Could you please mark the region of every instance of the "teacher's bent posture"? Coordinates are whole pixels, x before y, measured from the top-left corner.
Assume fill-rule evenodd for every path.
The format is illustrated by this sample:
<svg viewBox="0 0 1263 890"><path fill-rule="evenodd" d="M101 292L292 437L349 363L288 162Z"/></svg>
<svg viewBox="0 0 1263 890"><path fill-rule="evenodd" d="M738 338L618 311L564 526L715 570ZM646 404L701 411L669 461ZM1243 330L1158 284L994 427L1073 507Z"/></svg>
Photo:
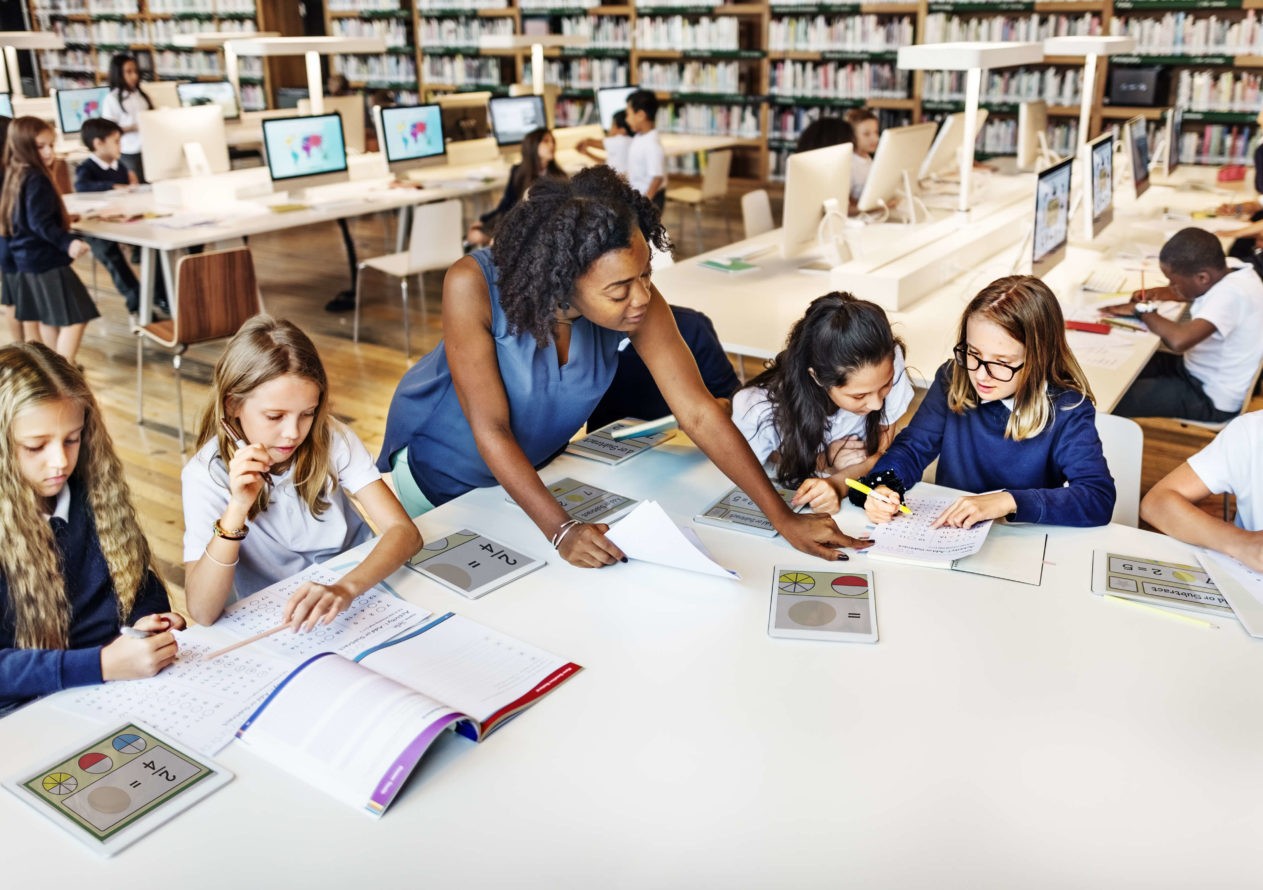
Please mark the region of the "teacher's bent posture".
<svg viewBox="0 0 1263 890"><path fill-rule="evenodd" d="M704 385L694 359L679 334L667 302L651 283L651 244L664 251L670 244L655 207L608 167L597 166L566 180L541 179L501 223L494 245L455 262L445 277L442 309L443 341L404 375L392 399L378 468L392 471L404 505L414 517L471 489L501 483L568 563L601 568L625 557L605 535L606 524L572 522L535 471L560 451L583 424L608 387L617 367L619 341L629 336L686 434L759 505L779 532L797 549L827 559L838 559L837 547L865 544L841 533L830 515L795 515L777 494L740 433Z"/></svg>

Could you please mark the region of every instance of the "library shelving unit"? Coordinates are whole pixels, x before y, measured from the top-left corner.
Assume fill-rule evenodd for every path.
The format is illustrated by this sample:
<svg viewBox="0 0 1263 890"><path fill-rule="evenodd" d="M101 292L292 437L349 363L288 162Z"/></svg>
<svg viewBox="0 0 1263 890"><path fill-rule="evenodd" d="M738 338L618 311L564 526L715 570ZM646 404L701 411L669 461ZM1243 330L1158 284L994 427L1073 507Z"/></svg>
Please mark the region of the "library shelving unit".
<svg viewBox="0 0 1263 890"><path fill-rule="evenodd" d="M415 13L412 0L328 0L325 7L326 27L328 36L348 38L381 37L386 43L386 52L378 54L352 54L335 56L331 61L331 71L337 71L346 77L352 88L369 92L380 90L390 91L398 104L409 104L419 101L418 76L418 62Z"/></svg>

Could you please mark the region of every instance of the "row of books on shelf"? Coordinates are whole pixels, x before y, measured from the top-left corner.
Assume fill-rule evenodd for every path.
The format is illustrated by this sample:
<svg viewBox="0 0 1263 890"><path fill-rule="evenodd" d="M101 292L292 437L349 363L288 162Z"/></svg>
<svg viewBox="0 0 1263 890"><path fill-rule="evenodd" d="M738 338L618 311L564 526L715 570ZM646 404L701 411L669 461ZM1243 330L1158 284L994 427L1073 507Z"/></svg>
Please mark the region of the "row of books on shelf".
<svg viewBox="0 0 1263 890"><path fill-rule="evenodd" d="M206 31L207 25L199 20L179 19L133 20L105 19L89 23L77 21L54 20L48 29L59 35L69 44L100 45L112 46L146 44L161 45L170 44L177 35ZM216 26L217 31L245 34L255 33L256 27L253 19L224 20Z"/></svg>
<svg viewBox="0 0 1263 890"><path fill-rule="evenodd" d="M222 61L217 53L202 51L163 50L153 52L151 61L141 67L155 72L161 77L188 77L223 76ZM107 74L112 56L108 51L94 54L91 50L68 49L59 51L44 51L41 55L41 64L45 71L52 71ZM261 60L254 59L250 65L243 65L240 70L241 76L261 76Z"/></svg>
<svg viewBox="0 0 1263 890"><path fill-rule="evenodd" d="M326 7L329 12L381 12L401 10L406 8L400 0L328 0ZM476 7L477 3L470 0L464 0L458 5ZM417 7L421 8L427 5L423 0L418 0ZM456 5L449 2L448 6ZM430 4L437 6L441 4Z"/></svg>
<svg viewBox="0 0 1263 890"><path fill-rule="evenodd" d="M638 18L635 23L635 44L638 49L688 51L686 50L737 51L742 49L740 22L736 17L688 18L680 16Z"/></svg>
<svg viewBox="0 0 1263 890"><path fill-rule="evenodd" d="M1097 36L1103 33L1101 17L1098 13L1085 13L1077 16L1064 14L1046 15L1032 13L1025 15L966 16L942 13L932 13L926 16L923 43L971 41L1022 41L1037 42L1055 36Z"/></svg>
<svg viewBox="0 0 1263 890"><path fill-rule="evenodd" d="M357 38L366 37L381 37L388 48L400 48L412 45L411 28L405 19L385 19L377 18L371 19L340 18L332 20L332 29L334 36Z"/></svg>
<svg viewBox="0 0 1263 890"><path fill-rule="evenodd" d="M1082 84L1082 70L1077 68L1070 69L1048 68L1036 69L1017 68L987 71L982 84L981 101L988 103L1017 103L1042 99L1050 105L1079 106ZM924 74L922 85L922 100L964 102L965 71L929 71Z"/></svg>
<svg viewBox="0 0 1263 890"><path fill-rule="evenodd" d="M768 48L772 51L853 51L866 52L895 51L898 47L915 43L915 22L910 16L894 18L871 15L819 15L812 16L790 16L770 19L768 30Z"/></svg>
<svg viewBox="0 0 1263 890"><path fill-rule="evenodd" d="M417 81L417 69L415 59L409 55L337 55L335 61L336 69L352 82L381 82L400 83Z"/></svg>
<svg viewBox="0 0 1263 890"><path fill-rule="evenodd" d="M563 91L591 90L601 86L622 85L628 83L629 65L625 59L609 58L577 58L561 61L545 61L545 82L559 85ZM533 73L532 64L528 62L524 67L523 82L533 82Z"/></svg>
<svg viewBox="0 0 1263 890"><path fill-rule="evenodd" d="M138 0L37 0L30 5L35 14L62 15L137 15L141 12ZM148 0L147 13L154 15L195 14L216 15L253 15L256 11L255 0Z"/></svg>
<svg viewBox="0 0 1263 890"><path fill-rule="evenodd" d="M1197 131L1185 131L1181 137L1181 159L1186 162L1217 165L1224 164L1252 164L1252 146L1256 128L1248 126L1208 125Z"/></svg>
<svg viewBox="0 0 1263 890"><path fill-rule="evenodd" d="M1231 71L1191 71L1186 69L1179 72L1176 84L1176 105L1188 111L1203 112L1229 112L1254 114L1263 108L1263 95L1259 92L1263 78L1260 74L1245 72L1239 74Z"/></svg>
<svg viewBox="0 0 1263 890"><path fill-rule="evenodd" d="M743 93L742 66L736 61L713 61L659 62L641 61L638 66L636 83L644 87L662 91L730 94Z"/></svg>
<svg viewBox="0 0 1263 890"><path fill-rule="evenodd" d="M589 40L591 48L627 49L631 47L631 27L628 19L614 16L589 17L585 16L569 16L557 19L559 33L566 36L580 36Z"/></svg>
<svg viewBox="0 0 1263 890"><path fill-rule="evenodd" d="M508 18L422 18L419 23L419 34L422 47L439 47L443 46L476 47L481 37L490 36L510 36L515 33L513 20Z"/></svg>
<svg viewBox="0 0 1263 890"><path fill-rule="evenodd" d="M743 138L757 138L761 135L758 108L749 104L727 105L715 105L684 103L668 103L660 107L655 119L655 125L661 132L691 135L719 135Z"/></svg>
<svg viewBox="0 0 1263 890"><path fill-rule="evenodd" d="M477 11L495 9L507 9L509 5L508 0L458 0L416 0L416 7L419 11L434 10L449 11L455 8L466 10ZM363 7L362 0L331 0L331 2L345 3L350 11ZM566 0L565 6L583 6L586 4L570 0ZM390 3L392 0L370 0L373 2Z"/></svg>
<svg viewBox="0 0 1263 890"><path fill-rule="evenodd" d="M911 74L889 62L813 62L781 60L771 64L769 70L769 92L774 95L828 98L907 98L911 84Z"/></svg>
<svg viewBox="0 0 1263 890"><path fill-rule="evenodd" d="M1110 34L1133 37L1137 42L1137 55L1246 55L1263 53L1263 24L1257 11L1248 11L1242 18L1222 18L1216 15L1205 16L1183 11L1166 12L1160 17L1118 16L1110 21Z"/></svg>
<svg viewBox="0 0 1263 890"><path fill-rule="evenodd" d="M429 54L423 56L423 76L427 83L439 83L459 85L473 84L501 83L501 67L499 59L476 56L442 56Z"/></svg>

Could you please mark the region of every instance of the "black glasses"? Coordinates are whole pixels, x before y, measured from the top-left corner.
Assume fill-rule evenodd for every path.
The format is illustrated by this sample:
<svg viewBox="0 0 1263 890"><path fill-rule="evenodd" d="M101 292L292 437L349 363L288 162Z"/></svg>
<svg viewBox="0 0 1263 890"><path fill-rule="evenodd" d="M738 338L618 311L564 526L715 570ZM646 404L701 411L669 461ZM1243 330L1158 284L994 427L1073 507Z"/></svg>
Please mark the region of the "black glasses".
<svg viewBox="0 0 1263 890"><path fill-rule="evenodd" d="M968 347L964 344L958 344L953 351L955 360L958 365L970 371L975 371L984 366L988 374L992 378L1001 382L1011 381L1019 370L1024 367L1024 362L1017 365L1011 365L996 361L984 361L980 357L969 352Z"/></svg>

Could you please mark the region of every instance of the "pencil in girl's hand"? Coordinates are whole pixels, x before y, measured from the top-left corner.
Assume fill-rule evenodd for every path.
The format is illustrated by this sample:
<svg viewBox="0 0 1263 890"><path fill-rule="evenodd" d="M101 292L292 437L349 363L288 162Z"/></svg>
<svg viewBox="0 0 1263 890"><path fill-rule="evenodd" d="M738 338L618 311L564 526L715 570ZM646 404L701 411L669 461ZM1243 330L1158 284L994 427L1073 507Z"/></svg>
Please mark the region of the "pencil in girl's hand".
<svg viewBox="0 0 1263 890"><path fill-rule="evenodd" d="M221 427L234 444L237 449L247 448L249 444L245 439L230 423L227 418L221 417L219 422ZM270 473L265 472L262 474L265 483L270 490L274 483Z"/></svg>
<svg viewBox="0 0 1263 890"><path fill-rule="evenodd" d="M845 484L851 488L867 495L873 497L882 502L899 508L899 511L907 515L911 515L912 511L906 505L893 500L887 496L874 491L871 487L850 478L844 478Z"/></svg>

